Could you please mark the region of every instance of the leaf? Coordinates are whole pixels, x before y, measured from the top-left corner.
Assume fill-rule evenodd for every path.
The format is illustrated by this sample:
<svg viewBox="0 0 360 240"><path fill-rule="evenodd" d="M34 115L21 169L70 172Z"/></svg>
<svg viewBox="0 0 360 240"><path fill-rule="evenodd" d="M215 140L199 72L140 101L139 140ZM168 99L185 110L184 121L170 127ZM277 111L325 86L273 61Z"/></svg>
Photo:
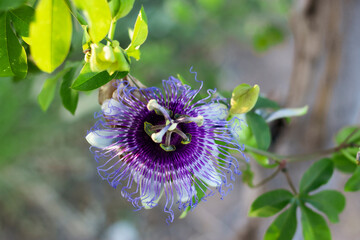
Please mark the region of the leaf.
<svg viewBox="0 0 360 240"><path fill-rule="evenodd" d="M79 95L77 91L70 88L71 85L75 74L77 71L77 67L71 67L65 74L63 78L63 82L62 82L60 90L60 94L62 101L64 107L68 110L69 110L74 116L78 101L78 95Z"/></svg>
<svg viewBox="0 0 360 240"><path fill-rule="evenodd" d="M86 19L88 20L89 26L89 34L91 38L94 43L100 42L107 34L110 28L111 20L111 14L109 6L106 0L89 0L85 1L81 0L75 0L75 5L80 9L84 10Z"/></svg>
<svg viewBox="0 0 360 240"><path fill-rule="evenodd" d="M130 12L133 7L134 3L135 0L112 0L109 4L111 11L111 13L114 19L117 20L124 17Z"/></svg>
<svg viewBox="0 0 360 240"><path fill-rule="evenodd" d="M292 117L301 116L306 114L308 110L308 106L305 106L301 108L287 108L281 109L272 113L266 118L266 122L270 122L274 120L283 118Z"/></svg>
<svg viewBox="0 0 360 240"><path fill-rule="evenodd" d="M206 194L207 187L205 183L201 183L200 181L196 179L195 190L196 188L196 196L193 197L192 201L194 205L197 204L195 205L199 204ZM191 209L191 206L188 206L182 213L179 217L179 219L182 219L186 217L188 213Z"/></svg>
<svg viewBox="0 0 360 240"><path fill-rule="evenodd" d="M240 114L249 112L255 105L257 101L259 95L260 89L258 85L254 85L253 87L247 84L240 84L234 89L232 93L231 104L230 112L233 114Z"/></svg>
<svg viewBox="0 0 360 240"><path fill-rule="evenodd" d="M248 123L249 127L254 135L259 149L266 150L267 150L270 145L271 141L271 135L269 127L263 118L259 115L253 112L248 112L246 115L246 122Z"/></svg>
<svg viewBox="0 0 360 240"><path fill-rule="evenodd" d="M348 143L360 143L360 129L359 127L355 127L349 126L351 127L345 127L339 131L335 137L335 141L338 145L339 144L343 143L346 138L356 130L359 130L354 134L353 134L347 142Z"/></svg>
<svg viewBox="0 0 360 240"><path fill-rule="evenodd" d="M30 23L33 19L35 11L32 7L25 5L13 10L9 10L9 14L11 18L13 25L15 29L18 34L24 37L28 37L29 35L29 31Z"/></svg>
<svg viewBox="0 0 360 240"><path fill-rule="evenodd" d="M254 172L252 171L251 166L250 164L246 162L246 169L242 171L242 181L250 187L254 187L253 180L254 176Z"/></svg>
<svg viewBox="0 0 360 240"><path fill-rule="evenodd" d="M289 208L279 215L269 227L266 232L264 236L264 240L291 240L293 237L296 231L297 225L296 212L297 206L294 202Z"/></svg>
<svg viewBox="0 0 360 240"><path fill-rule="evenodd" d="M110 76L107 71L97 72L92 72L90 68L90 64L86 63L82 69L79 75L74 82L71 87L73 89L83 91L87 91L91 90L96 89L104 85L108 82L116 77L116 78L120 79L125 77L128 73L128 72L118 72Z"/></svg>
<svg viewBox="0 0 360 240"><path fill-rule="evenodd" d="M0 77L15 76L21 78L25 78L27 71L27 60L26 53L24 49L20 44L10 25L10 19L7 13L3 12L0 15Z"/></svg>
<svg viewBox="0 0 360 240"><path fill-rule="evenodd" d="M331 238L331 234L328 226L324 218L307 207L303 204L300 205L301 209L301 219L303 234L304 240L330 240Z"/></svg>
<svg viewBox="0 0 360 240"><path fill-rule="evenodd" d="M307 193L314 190L327 183L331 177L333 173L334 165L333 167L333 162L328 158L324 158L312 164L309 169L305 172L300 182L300 192L303 193Z"/></svg>
<svg viewBox="0 0 360 240"><path fill-rule="evenodd" d="M0 3L0 10L2 10L6 11L6 10L15 8L19 7L26 2L24 1L26 0L1 0Z"/></svg>
<svg viewBox="0 0 360 240"><path fill-rule="evenodd" d="M344 191L351 192L357 191L360 190L360 167L359 165L356 169L355 173L352 175L346 183L345 186Z"/></svg>
<svg viewBox="0 0 360 240"><path fill-rule="evenodd" d="M280 107L276 102L264 97L260 96L259 96L257 101L253 109L266 108L277 109L281 108Z"/></svg>
<svg viewBox="0 0 360 240"><path fill-rule="evenodd" d="M348 173L353 173L356 169L357 166L355 162L348 159L347 157L340 153L336 153L334 154L333 154L332 158L331 158L334 164L334 167L343 172ZM355 160L356 162L356 159Z"/></svg>
<svg viewBox="0 0 360 240"><path fill-rule="evenodd" d="M346 201L345 202L345 197L340 192L333 190L324 190L313 195L307 196L304 200L312 205L317 209L325 214L331 222L335 223L339 222L339 220L338 215L344 210Z"/></svg>
<svg viewBox="0 0 360 240"><path fill-rule="evenodd" d="M266 193L258 197L252 204L250 208L249 215L249 216L254 217L269 217L277 213L283 209L286 205L290 203L291 199L293 198L293 194L290 192L284 189L278 189Z"/></svg>
<svg viewBox="0 0 360 240"><path fill-rule="evenodd" d="M139 46L143 44L145 41L148 35L148 27L147 18L143 7L142 7L139 13L136 21L135 24L131 42L127 49L124 51L129 52L130 52L135 50L139 48Z"/></svg>
<svg viewBox="0 0 360 240"><path fill-rule="evenodd" d="M47 110L54 98L56 89L57 82L60 76L61 75L56 75L55 77L49 78L45 81L42 89L39 95L38 96L38 102L41 108L44 112Z"/></svg>
<svg viewBox="0 0 360 240"><path fill-rule="evenodd" d="M271 47L277 44L278 44L284 40L284 31L276 26L264 26L263 28L259 29L253 37L253 46L256 50L261 52L267 50Z"/></svg>
<svg viewBox="0 0 360 240"><path fill-rule="evenodd" d="M71 42L72 28L71 16L66 5L63 0L40 0L35 11L35 21L30 24L30 48L32 56L38 67L43 71L50 73L56 69L65 59L69 51Z"/></svg>

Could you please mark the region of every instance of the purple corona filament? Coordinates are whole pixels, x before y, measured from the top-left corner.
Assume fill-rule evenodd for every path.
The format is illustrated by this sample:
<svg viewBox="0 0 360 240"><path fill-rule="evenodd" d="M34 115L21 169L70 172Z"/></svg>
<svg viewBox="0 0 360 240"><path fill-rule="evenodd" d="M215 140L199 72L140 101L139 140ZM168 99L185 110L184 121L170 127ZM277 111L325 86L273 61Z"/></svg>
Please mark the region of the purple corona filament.
<svg viewBox="0 0 360 240"><path fill-rule="evenodd" d="M111 186L120 188L122 195L138 209L144 208L148 209L156 206L161 198L165 199L164 211L169 213L168 221L173 221L174 217L173 207L177 204L180 210L184 210L188 207L194 208L200 200L204 200L209 196L214 194L213 189L217 189L222 198L231 188L236 175L240 174L238 162L230 153L236 151L242 153L242 149L232 136L230 129L231 123L225 119L228 117L228 106L220 102L221 99L212 97L215 91L208 89L209 97L194 102L195 97L201 89L193 90L188 86L183 84L176 78L170 76L169 80L163 80L163 90L154 87L148 88L131 87L127 81L116 81L117 92L116 97L105 101L102 106L102 112L97 117L98 121L86 137L87 141L92 145L91 150L99 163L98 172L103 179L108 181ZM205 193L203 199L198 199L199 190Z"/></svg>

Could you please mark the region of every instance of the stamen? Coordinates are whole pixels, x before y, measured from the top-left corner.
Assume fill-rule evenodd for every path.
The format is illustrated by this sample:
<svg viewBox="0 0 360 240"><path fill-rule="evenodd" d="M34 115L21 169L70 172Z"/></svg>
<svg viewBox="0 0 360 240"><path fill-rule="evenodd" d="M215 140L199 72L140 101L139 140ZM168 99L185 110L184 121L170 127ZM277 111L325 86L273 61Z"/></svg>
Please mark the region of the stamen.
<svg viewBox="0 0 360 240"><path fill-rule="evenodd" d="M189 139L187 135L188 134L186 134L180 130L178 129L174 129L176 130L171 131L179 135L183 140L188 141L189 141ZM191 137L191 134L190 135Z"/></svg>
<svg viewBox="0 0 360 240"><path fill-rule="evenodd" d="M166 125L168 126L165 126L162 130L157 133L153 133L151 136L152 140L157 143L161 143L162 141L162 139L165 133L167 132L171 125Z"/></svg>
<svg viewBox="0 0 360 240"><path fill-rule="evenodd" d="M172 132L169 132L169 130L166 134L165 144L166 146L170 146L171 140L171 138Z"/></svg>
<svg viewBox="0 0 360 240"><path fill-rule="evenodd" d="M152 99L148 102L147 107L149 111L156 110L160 111L163 115L165 119L171 121L171 120L170 116L168 112L165 108L158 104L156 100L154 99Z"/></svg>
<svg viewBox="0 0 360 240"><path fill-rule="evenodd" d="M198 117L182 117L175 120L175 123L184 123L195 122L199 127L203 125L204 121L204 117L200 115L196 116Z"/></svg>

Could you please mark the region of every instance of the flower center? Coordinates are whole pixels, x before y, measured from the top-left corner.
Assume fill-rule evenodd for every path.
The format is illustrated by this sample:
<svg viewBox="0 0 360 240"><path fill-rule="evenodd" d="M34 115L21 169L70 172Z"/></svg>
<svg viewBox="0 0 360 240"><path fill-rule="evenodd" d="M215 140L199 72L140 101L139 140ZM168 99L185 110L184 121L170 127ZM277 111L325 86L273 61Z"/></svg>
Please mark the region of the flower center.
<svg viewBox="0 0 360 240"><path fill-rule="evenodd" d="M147 107L150 112L154 110L156 114L164 116L165 124L153 125L148 122L144 122L144 127L145 131L151 138L155 143L160 143L161 148L166 151L173 151L177 148L171 144L171 138L173 133L179 135L182 139L181 144L189 144L191 141L191 134L183 132L178 126L179 123L189 123L194 122L199 126L203 126L204 118L200 115L196 117L192 117L185 115L175 114L174 119L171 118L173 114L171 110L169 110L158 104L158 102L154 99L152 99L148 102ZM162 140L165 135L165 141Z"/></svg>

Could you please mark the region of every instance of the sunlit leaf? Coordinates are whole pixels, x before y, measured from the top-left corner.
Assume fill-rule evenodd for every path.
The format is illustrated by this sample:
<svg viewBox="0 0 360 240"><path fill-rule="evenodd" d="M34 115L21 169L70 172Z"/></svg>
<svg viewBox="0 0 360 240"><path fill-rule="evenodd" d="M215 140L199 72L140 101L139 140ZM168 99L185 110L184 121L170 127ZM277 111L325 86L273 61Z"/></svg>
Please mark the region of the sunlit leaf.
<svg viewBox="0 0 360 240"><path fill-rule="evenodd" d="M75 5L80 9L84 10L84 14L89 24L89 34L93 42L97 43L103 39L109 31L111 22L111 14L109 6L106 0L89 0L85 1L79 0L75 0Z"/></svg>
<svg viewBox="0 0 360 240"><path fill-rule="evenodd" d="M27 59L25 49L20 45L19 41L11 28L9 15L5 11L0 14L0 77L15 76L20 78L24 78L27 73Z"/></svg>
<svg viewBox="0 0 360 240"><path fill-rule="evenodd" d="M30 48L32 56L38 67L43 71L50 73L56 69L65 59L69 51L71 42L72 28L71 16L66 5L63 0L40 0L35 11L35 21L30 24Z"/></svg>
<svg viewBox="0 0 360 240"><path fill-rule="evenodd" d="M277 213L283 209L286 205L290 203L291 199L293 198L293 194L287 190L283 189L278 189L266 193L258 197L252 204L249 212L249 216L254 217L268 217L273 215Z"/></svg>
<svg viewBox="0 0 360 240"><path fill-rule="evenodd" d="M289 240L293 239L293 237L296 231L297 226L297 222L296 213L297 206L294 202L289 208L279 215L269 227L266 232L264 236L264 240Z"/></svg>
<svg viewBox="0 0 360 240"><path fill-rule="evenodd" d="M338 215L344 210L345 206L345 197L340 192L333 190L325 190L312 195L305 197L305 201L309 203L315 207L317 209L327 215L327 216L331 222L335 223L339 222L339 220Z"/></svg>
<svg viewBox="0 0 360 240"><path fill-rule="evenodd" d="M134 28L132 35L131 42L127 49L125 50L128 55L130 51L130 54L135 51L133 54L135 57L139 55L136 51L140 46L144 43L148 35L148 27L147 18L143 7L142 7L138 15Z"/></svg>
<svg viewBox="0 0 360 240"><path fill-rule="evenodd" d="M301 218L302 228L304 240L330 240L331 238L331 234L328 226L324 218L307 207L303 204L300 205L301 209Z"/></svg>
<svg viewBox="0 0 360 240"><path fill-rule="evenodd" d="M300 192L303 193L307 193L314 190L327 183L331 177L333 173L334 166L332 161L328 158L324 158L312 164L309 169L305 172L300 182Z"/></svg>
<svg viewBox="0 0 360 240"><path fill-rule="evenodd" d="M112 0L109 4L113 18L116 20L124 17L130 12L133 7L135 0Z"/></svg>
<svg viewBox="0 0 360 240"><path fill-rule="evenodd" d="M11 18L13 26L18 34L24 37L28 37L29 35L29 31L30 23L33 19L35 11L32 7L25 5L19 8L15 9L9 10L9 14Z"/></svg>

